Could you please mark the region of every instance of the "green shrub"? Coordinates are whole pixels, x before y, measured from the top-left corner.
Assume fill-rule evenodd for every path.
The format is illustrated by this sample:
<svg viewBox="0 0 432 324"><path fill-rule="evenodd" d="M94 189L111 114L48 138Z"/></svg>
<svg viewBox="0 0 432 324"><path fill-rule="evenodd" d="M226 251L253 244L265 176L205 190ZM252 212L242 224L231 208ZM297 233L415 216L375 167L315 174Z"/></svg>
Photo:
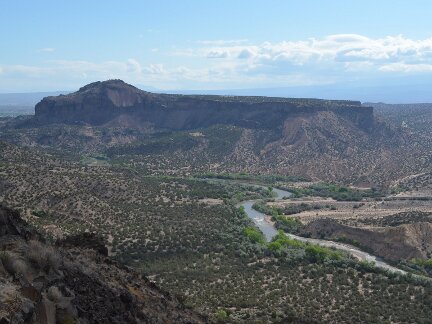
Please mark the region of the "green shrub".
<svg viewBox="0 0 432 324"><path fill-rule="evenodd" d="M382 193L375 189L375 188L364 190L355 189L338 185L325 183L317 183L305 188L287 188L287 190L293 193L293 197L314 196L326 197L330 197L336 200L341 201L359 201L365 198L370 198L383 197Z"/></svg>
<svg viewBox="0 0 432 324"><path fill-rule="evenodd" d="M311 261L316 262L320 262L326 260L324 259L335 260L339 260L343 257L342 256L341 252L337 251L324 247L317 245L311 244L306 246L305 250L308 257Z"/></svg>
<svg viewBox="0 0 432 324"><path fill-rule="evenodd" d="M243 234L247 237L248 237L250 241L254 243L258 243L262 244L265 243L265 238L262 232L256 228L249 226L250 227L246 227L243 231Z"/></svg>
<svg viewBox="0 0 432 324"><path fill-rule="evenodd" d="M281 249L282 245L280 242L276 241L269 242L267 246L269 250L273 251L277 251Z"/></svg>
<svg viewBox="0 0 432 324"><path fill-rule="evenodd" d="M281 215L278 215L273 217L273 219L276 223L276 228L282 230L286 232L295 234L299 232L299 231L303 226L303 225L299 219L292 217L285 216Z"/></svg>
<svg viewBox="0 0 432 324"><path fill-rule="evenodd" d="M279 230L278 233L273 239L267 246L270 250L274 251L278 250L282 248L301 248L305 246L306 245L302 242L297 240L291 239L281 230Z"/></svg>
<svg viewBox="0 0 432 324"><path fill-rule="evenodd" d="M412 259L411 262L412 263L416 265L418 265L424 267L428 269L432 269L432 259L425 259L427 260L419 259Z"/></svg>
<svg viewBox="0 0 432 324"><path fill-rule="evenodd" d="M228 315L226 311L222 309L220 309L216 311L215 316L217 322L222 323L226 322L228 318Z"/></svg>
<svg viewBox="0 0 432 324"><path fill-rule="evenodd" d="M43 218L47 218L49 215L46 211L40 210L33 210L32 212L32 216L33 215L37 217Z"/></svg>

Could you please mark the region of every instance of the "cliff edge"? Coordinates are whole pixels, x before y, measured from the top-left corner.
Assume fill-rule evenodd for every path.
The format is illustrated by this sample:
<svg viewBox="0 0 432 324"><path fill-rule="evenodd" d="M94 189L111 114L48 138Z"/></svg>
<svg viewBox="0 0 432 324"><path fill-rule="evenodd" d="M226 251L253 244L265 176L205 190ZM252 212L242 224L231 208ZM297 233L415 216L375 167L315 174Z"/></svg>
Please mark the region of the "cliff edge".
<svg viewBox="0 0 432 324"><path fill-rule="evenodd" d="M218 124L232 125L253 128L282 128L284 120L290 117L309 115L325 111L332 111L339 116L352 122L359 127L366 130L373 126L373 107L364 107L357 101L284 98L244 96L185 95L160 94L143 91L120 80L107 80L109 81L91 83L70 94L45 98L35 106L35 118L40 124L53 123L103 125L114 120L123 121L126 116L137 124L145 123L157 128L176 130L182 130L212 126Z"/></svg>

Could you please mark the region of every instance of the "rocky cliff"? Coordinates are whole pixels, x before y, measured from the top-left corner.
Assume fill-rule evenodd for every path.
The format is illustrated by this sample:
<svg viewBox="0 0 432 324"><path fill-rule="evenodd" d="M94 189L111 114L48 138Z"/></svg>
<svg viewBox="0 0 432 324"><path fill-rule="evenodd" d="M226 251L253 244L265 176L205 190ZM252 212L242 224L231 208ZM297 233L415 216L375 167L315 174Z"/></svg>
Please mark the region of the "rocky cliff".
<svg viewBox="0 0 432 324"><path fill-rule="evenodd" d="M45 98L35 106L36 120L40 123L84 123L92 125L102 125L116 120L120 124L126 120L136 125L145 123L155 127L174 130L181 130L206 127L217 124L224 124L240 126L251 128L283 128L283 123L288 117L307 116L326 111L330 111L367 131L373 124L373 108L361 106L360 102L353 101L259 97L180 95L158 94L143 91L125 83L120 80L111 80L92 83L71 94Z"/></svg>
<svg viewBox="0 0 432 324"><path fill-rule="evenodd" d="M204 318L182 305L176 298L161 290L152 283L132 270L117 263L104 255L103 244L93 235L84 235L58 242L57 246L49 245L21 219L18 213L0 205L0 323L201 323L206 321Z"/></svg>
<svg viewBox="0 0 432 324"><path fill-rule="evenodd" d="M371 251L375 255L391 260L397 261L402 260L410 260L414 258L423 259L427 259L432 251L432 223L421 223L403 224L395 227L375 228L359 228L342 225L331 219L319 219L308 224L303 230L303 235L309 236L315 238L322 238L334 240L337 239L343 239L348 242L357 242L361 247Z"/></svg>

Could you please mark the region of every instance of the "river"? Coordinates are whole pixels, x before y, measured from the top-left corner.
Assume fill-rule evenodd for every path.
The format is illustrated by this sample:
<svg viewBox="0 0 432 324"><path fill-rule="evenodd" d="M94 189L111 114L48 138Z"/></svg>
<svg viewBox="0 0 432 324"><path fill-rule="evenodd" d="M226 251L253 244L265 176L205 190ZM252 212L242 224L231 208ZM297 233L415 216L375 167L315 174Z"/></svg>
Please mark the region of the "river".
<svg viewBox="0 0 432 324"><path fill-rule="evenodd" d="M402 274L406 274L406 271L401 270L386 263L379 258L350 245L342 243L326 240L308 238L286 233L286 234L292 238L300 241L327 247L339 249L347 252L359 260L363 261L374 262L377 267ZM271 222L266 219L266 215L252 208L253 204L257 201L253 200L241 202L238 206L243 206L246 213L254 222L258 228L262 231L265 236L267 241L270 241L277 234L277 230ZM290 192L274 188L273 189L276 195L274 200L280 200L285 197L289 197L292 195Z"/></svg>

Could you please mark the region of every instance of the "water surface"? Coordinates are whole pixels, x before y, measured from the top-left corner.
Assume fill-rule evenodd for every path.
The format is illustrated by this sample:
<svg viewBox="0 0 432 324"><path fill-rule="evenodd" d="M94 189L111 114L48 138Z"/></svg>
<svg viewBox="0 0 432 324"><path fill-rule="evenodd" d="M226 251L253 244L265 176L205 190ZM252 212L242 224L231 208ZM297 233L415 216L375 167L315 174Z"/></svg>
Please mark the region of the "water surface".
<svg viewBox="0 0 432 324"><path fill-rule="evenodd" d="M326 247L334 248L345 251L362 261L374 262L376 266L396 273L406 274L406 271L401 270L386 263L379 258L350 245L333 241L309 238L299 236L287 233L287 235L294 239L301 241ZM266 215L252 208L252 207L256 200L251 201L246 201L239 204L239 205L243 206L248 217L252 219L256 225L263 233L267 241L271 241L273 237L277 234L277 230L271 222L266 217ZM289 198L292 194L290 192L274 188L273 190L276 194L275 200L280 200L285 197Z"/></svg>
<svg viewBox="0 0 432 324"><path fill-rule="evenodd" d="M246 201L239 204L244 207L245 211L249 218L251 218L257 226L263 233L265 236L267 241L271 241L271 240L277 233L277 231L273 224L266 220L266 215L252 208L252 207L256 200L251 201ZM292 195L290 192L274 188L273 187L273 191L276 195L274 200L280 200L285 197L289 197Z"/></svg>

